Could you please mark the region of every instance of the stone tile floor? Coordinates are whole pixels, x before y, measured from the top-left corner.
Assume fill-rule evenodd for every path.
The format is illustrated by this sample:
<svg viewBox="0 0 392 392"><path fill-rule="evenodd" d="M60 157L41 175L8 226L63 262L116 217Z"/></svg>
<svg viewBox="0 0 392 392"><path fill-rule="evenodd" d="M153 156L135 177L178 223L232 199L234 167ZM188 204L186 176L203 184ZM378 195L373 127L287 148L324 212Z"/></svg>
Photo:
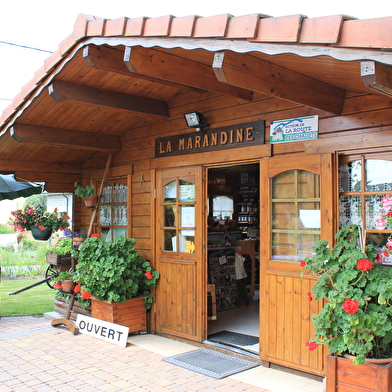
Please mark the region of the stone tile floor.
<svg viewBox="0 0 392 392"><path fill-rule="evenodd" d="M162 358L193 350L195 346L154 335L130 335L126 349L82 334L74 335L65 327L52 327L49 319L25 316L0 318L0 392L28 392L32 391L47 392L52 391L67 392L78 391L83 392L106 391L146 391L150 392L171 391L176 392L201 391L293 392L321 392L323 388L321 382L280 371L259 366L220 380L216 380L163 362Z"/></svg>

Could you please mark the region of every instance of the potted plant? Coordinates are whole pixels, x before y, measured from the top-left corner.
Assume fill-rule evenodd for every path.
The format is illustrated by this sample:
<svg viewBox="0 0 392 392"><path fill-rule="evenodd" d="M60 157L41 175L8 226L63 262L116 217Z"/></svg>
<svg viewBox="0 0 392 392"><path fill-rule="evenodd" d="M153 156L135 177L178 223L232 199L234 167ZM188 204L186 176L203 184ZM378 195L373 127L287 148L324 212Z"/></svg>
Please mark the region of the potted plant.
<svg viewBox="0 0 392 392"><path fill-rule="evenodd" d="M53 231L62 230L70 226L69 217L66 212L59 212L57 208L52 212L47 212L43 206L36 207L28 205L23 208L12 212L11 211L14 228L15 231L20 231L31 230L33 237L38 240L45 240L49 239Z"/></svg>
<svg viewBox="0 0 392 392"><path fill-rule="evenodd" d="M71 258L72 244L72 238L62 237L58 241L55 245L48 248L48 252L46 254L46 260L49 264L54 265L61 265L62 267L67 266L71 266L72 256Z"/></svg>
<svg viewBox="0 0 392 392"><path fill-rule="evenodd" d="M51 279L52 284L53 282L53 287L59 290L63 290L65 292L72 292L74 285L75 284L73 279L74 273L71 269L67 271L62 271L55 277Z"/></svg>
<svg viewBox="0 0 392 392"><path fill-rule="evenodd" d="M130 332L144 329L146 322L146 309L150 309L153 297L150 289L156 286L159 272L152 269L149 261L144 260L135 248L135 240L121 236L117 237L114 241L106 241L100 238L98 234L94 234L83 242L78 251L73 251L74 257L78 259L76 272L74 279L77 283L75 290L81 300L91 299L91 316L130 327ZM126 315L116 314L118 312L126 311ZM139 315L132 314L136 308Z"/></svg>
<svg viewBox="0 0 392 392"><path fill-rule="evenodd" d="M81 244L87 237L87 233L86 231L82 229L79 231L74 231L67 229L64 232L65 237L73 238L72 239L72 249L78 249Z"/></svg>
<svg viewBox="0 0 392 392"><path fill-rule="evenodd" d="M93 208L96 204L98 198L97 197L94 193L95 188L94 184L89 186L83 187L76 182L74 184L75 188L75 192L74 190L75 195L83 199L86 207L89 208Z"/></svg>
<svg viewBox="0 0 392 392"><path fill-rule="evenodd" d="M332 354L327 360L327 391L333 391L337 384L336 369L340 366L353 366L359 368L357 373L366 374L366 369L364 363L372 359L380 360L391 357L392 327L392 269L380 264L380 253L370 243L364 247L359 229L356 225L348 225L341 228L336 235L336 244L330 249L327 241L322 240L316 241L313 247L314 256L301 262L302 267L318 277L312 291L308 295L310 300L325 301L320 313L312 316L316 337L305 344L312 351L320 345L326 345ZM356 376L352 381L355 386L360 377ZM341 357L351 355L352 361ZM351 367L348 373L355 374ZM373 374L378 374L378 367L377 372L373 369ZM344 380L349 384L348 377ZM381 379L386 376L377 376Z"/></svg>

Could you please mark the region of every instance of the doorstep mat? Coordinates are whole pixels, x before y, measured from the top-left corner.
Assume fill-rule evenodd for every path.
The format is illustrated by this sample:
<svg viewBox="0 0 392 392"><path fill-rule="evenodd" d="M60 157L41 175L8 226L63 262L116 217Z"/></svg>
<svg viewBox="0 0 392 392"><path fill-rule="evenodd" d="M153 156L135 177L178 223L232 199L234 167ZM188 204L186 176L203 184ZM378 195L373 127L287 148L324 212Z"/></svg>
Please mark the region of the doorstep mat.
<svg viewBox="0 0 392 392"><path fill-rule="evenodd" d="M162 359L163 361L200 374L216 379L221 379L234 374L259 366L258 364L253 362L234 357L214 351L203 349L200 349L189 352L180 354Z"/></svg>
<svg viewBox="0 0 392 392"><path fill-rule="evenodd" d="M208 336L208 340L214 342L228 345L237 346L251 346L259 343L259 337L223 330L219 332L212 334Z"/></svg>

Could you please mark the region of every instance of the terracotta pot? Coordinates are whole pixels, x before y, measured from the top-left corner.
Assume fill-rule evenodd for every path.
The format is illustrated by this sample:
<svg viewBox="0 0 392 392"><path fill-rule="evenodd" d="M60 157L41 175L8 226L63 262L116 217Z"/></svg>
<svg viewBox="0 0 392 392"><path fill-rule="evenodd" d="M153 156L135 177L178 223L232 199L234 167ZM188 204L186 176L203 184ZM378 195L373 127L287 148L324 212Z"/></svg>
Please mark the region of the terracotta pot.
<svg viewBox="0 0 392 392"><path fill-rule="evenodd" d="M72 240L72 248L74 249L78 249L81 244L85 241L85 238L79 237L73 237Z"/></svg>
<svg viewBox="0 0 392 392"><path fill-rule="evenodd" d="M88 208L94 208L98 200L98 196L94 195L91 195L84 199L85 207Z"/></svg>
<svg viewBox="0 0 392 392"><path fill-rule="evenodd" d="M50 238L52 234L52 229L50 228L51 229L44 228L46 229L42 230L34 225L32 228L31 226L31 231L32 235L35 240L45 241L49 239Z"/></svg>
<svg viewBox="0 0 392 392"><path fill-rule="evenodd" d="M365 363L382 364L387 364L392 362L392 358L374 359L376 358L366 358L365 361ZM344 354L344 357L352 361L356 358L355 356L348 354Z"/></svg>
<svg viewBox="0 0 392 392"><path fill-rule="evenodd" d="M63 280L62 283L62 290L68 292L72 292L74 287L74 281L72 280Z"/></svg>

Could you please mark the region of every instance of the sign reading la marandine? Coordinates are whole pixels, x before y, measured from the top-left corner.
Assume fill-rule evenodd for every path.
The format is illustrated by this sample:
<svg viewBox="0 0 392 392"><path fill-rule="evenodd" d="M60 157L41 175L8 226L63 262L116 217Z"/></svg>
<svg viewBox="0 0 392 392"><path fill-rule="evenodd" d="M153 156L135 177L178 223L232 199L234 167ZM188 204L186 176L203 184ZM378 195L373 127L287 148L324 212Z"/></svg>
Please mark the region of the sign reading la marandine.
<svg viewBox="0 0 392 392"><path fill-rule="evenodd" d="M165 138L159 138L155 140L155 157L162 157L174 155L178 155L191 154L217 150L243 147L247 146L265 144L265 121L257 121L237 125L213 129L205 129L199 132L195 132L173 136Z"/></svg>

